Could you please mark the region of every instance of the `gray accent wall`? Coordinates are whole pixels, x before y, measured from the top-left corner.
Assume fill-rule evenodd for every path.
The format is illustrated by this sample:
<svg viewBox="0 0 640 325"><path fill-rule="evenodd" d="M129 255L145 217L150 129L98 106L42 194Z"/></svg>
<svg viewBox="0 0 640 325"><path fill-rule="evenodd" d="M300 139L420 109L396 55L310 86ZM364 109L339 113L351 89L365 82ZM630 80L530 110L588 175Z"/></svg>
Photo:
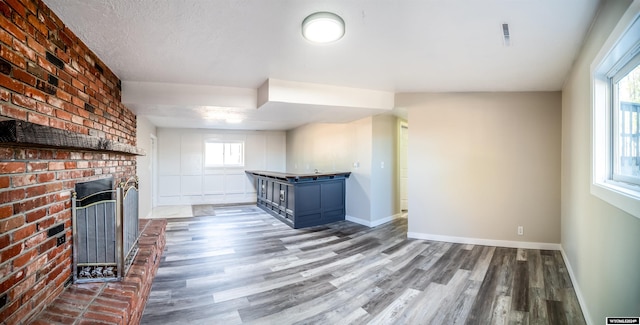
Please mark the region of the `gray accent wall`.
<svg viewBox="0 0 640 325"><path fill-rule="evenodd" d="M640 227L640 219L626 213L590 194L591 172L591 111L592 107L590 66L595 57L631 2L627 1L604 1L593 24L590 32L563 88L562 105L562 189L561 230L562 246L575 276L576 286L586 305L588 314L584 316L594 324L604 324L606 316L640 316Z"/></svg>

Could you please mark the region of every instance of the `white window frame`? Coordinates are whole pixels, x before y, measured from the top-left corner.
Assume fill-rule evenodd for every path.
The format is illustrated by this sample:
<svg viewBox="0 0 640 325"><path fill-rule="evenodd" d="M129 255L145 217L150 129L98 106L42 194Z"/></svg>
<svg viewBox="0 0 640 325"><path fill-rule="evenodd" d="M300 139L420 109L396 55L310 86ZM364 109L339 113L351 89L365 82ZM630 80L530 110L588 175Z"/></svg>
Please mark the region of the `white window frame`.
<svg viewBox="0 0 640 325"><path fill-rule="evenodd" d="M231 168L243 168L245 165L245 142L241 140L230 140L210 139L206 139L204 145L204 151L205 149L203 160L204 165L205 169L210 169ZM238 164L226 163L223 155L223 163L221 164L207 164L206 158L207 154L207 143L216 143L223 144L223 154L224 156L224 146L231 144L241 144L241 163Z"/></svg>
<svg viewBox="0 0 640 325"><path fill-rule="evenodd" d="M613 97L611 83L611 78L624 66L640 52L640 0L635 0L622 17L591 64L592 114L592 177L590 189L593 195L640 219L640 187L622 182L614 181L612 176L613 140Z"/></svg>
<svg viewBox="0 0 640 325"><path fill-rule="evenodd" d="M629 60L624 59L621 63L621 67L614 68L609 75L611 91L613 95L612 110L611 117L612 115L612 150L613 150L611 178L612 182L617 182L618 185L625 187L629 187L634 190L640 192L640 179L636 177L632 177L616 173L615 161L621 154L619 151L619 145L616 141L616 137L622 131L619 129L618 120L620 112L618 107L620 100L618 97L619 95L615 88L618 83L632 71L636 69L640 64L640 52L637 50L631 52L638 52ZM640 39L638 42L640 47Z"/></svg>

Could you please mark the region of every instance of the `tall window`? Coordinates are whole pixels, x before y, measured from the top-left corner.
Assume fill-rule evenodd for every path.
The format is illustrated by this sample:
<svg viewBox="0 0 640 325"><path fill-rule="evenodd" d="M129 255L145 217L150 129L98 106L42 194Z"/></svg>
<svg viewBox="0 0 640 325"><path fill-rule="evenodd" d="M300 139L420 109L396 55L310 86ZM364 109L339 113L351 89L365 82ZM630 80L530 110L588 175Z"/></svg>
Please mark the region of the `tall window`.
<svg viewBox="0 0 640 325"><path fill-rule="evenodd" d="M640 219L640 1L634 1L629 7L604 43L591 65L592 105L592 180L590 187L591 194Z"/></svg>
<svg viewBox="0 0 640 325"><path fill-rule="evenodd" d="M637 55L624 65L611 79L611 84L614 102L612 106L612 139L613 143L612 148L612 173L611 178L616 181L632 184L640 185L640 55Z"/></svg>
<svg viewBox="0 0 640 325"><path fill-rule="evenodd" d="M244 142L240 141L235 142L207 141L205 144L205 167L244 167Z"/></svg>

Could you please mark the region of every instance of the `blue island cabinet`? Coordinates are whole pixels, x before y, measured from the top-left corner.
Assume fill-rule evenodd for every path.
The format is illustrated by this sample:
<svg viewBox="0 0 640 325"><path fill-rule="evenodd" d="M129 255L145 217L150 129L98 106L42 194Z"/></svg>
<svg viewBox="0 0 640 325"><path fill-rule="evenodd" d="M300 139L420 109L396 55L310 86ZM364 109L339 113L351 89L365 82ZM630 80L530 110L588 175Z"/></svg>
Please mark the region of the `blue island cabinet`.
<svg viewBox="0 0 640 325"><path fill-rule="evenodd" d="M346 191L345 180L350 176L349 172L302 174L283 173L263 171L246 171L246 173L253 176L257 194L256 205L294 229L321 225L338 221L345 220L346 206L345 195Z"/></svg>

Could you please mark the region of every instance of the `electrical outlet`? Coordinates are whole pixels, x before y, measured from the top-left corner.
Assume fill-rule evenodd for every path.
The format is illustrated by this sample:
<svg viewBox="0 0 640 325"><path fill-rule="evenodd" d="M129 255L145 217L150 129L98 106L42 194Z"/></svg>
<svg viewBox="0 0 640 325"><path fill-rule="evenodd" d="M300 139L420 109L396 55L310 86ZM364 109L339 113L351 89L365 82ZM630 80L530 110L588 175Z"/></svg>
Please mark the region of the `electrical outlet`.
<svg viewBox="0 0 640 325"><path fill-rule="evenodd" d="M57 237L57 246L59 246L65 243L66 241L66 237L67 236L63 235L59 237Z"/></svg>
<svg viewBox="0 0 640 325"><path fill-rule="evenodd" d="M521 236L525 233L524 232L523 226L518 226L517 230L517 234Z"/></svg>
<svg viewBox="0 0 640 325"><path fill-rule="evenodd" d="M384 161L381 161L381 168L383 169L385 165Z"/></svg>

